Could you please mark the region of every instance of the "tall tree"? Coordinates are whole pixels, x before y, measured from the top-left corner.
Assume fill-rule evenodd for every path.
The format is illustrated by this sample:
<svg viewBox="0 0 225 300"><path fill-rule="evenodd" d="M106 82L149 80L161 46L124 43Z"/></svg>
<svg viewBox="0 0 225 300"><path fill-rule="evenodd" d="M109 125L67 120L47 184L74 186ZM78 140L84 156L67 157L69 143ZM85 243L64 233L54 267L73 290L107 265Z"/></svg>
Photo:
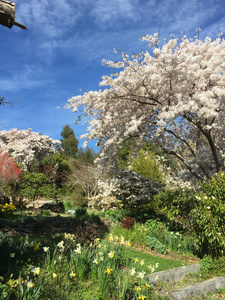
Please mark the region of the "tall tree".
<svg viewBox="0 0 225 300"><path fill-rule="evenodd" d="M78 140L75 136L73 129L67 124L63 127L63 131L61 133L62 139L60 140L61 142L61 146L67 156L75 158L77 156L78 150L78 145L79 141Z"/></svg>
<svg viewBox="0 0 225 300"><path fill-rule="evenodd" d="M48 157L50 153L55 152L59 146L60 141L52 139L48 136L36 132L32 132L31 129L23 130L18 130L15 128L9 131L4 130L0 131L0 151L5 152L14 158L16 163L23 165L23 170L31 170L34 164L39 165L46 156Z"/></svg>
<svg viewBox="0 0 225 300"><path fill-rule="evenodd" d="M142 40L148 41L151 50L130 57L122 52L122 62L103 61L105 66L120 69L109 76L104 76L100 86L104 87L104 90L86 92L69 100L69 106L75 111L79 108L83 109L84 116L92 118L89 129L89 134L82 136L88 140L98 138L98 144L102 147L99 157L101 163L108 162L114 158L125 141L132 137L136 137L137 143L141 143L146 138L151 140L167 153L177 158L190 173L198 179L210 178L221 169L225 170L225 107L224 103L225 95L225 42L221 35L213 41L208 36L203 42L197 37L189 40L185 35L180 41L173 37L161 46L158 34L143 36Z"/></svg>

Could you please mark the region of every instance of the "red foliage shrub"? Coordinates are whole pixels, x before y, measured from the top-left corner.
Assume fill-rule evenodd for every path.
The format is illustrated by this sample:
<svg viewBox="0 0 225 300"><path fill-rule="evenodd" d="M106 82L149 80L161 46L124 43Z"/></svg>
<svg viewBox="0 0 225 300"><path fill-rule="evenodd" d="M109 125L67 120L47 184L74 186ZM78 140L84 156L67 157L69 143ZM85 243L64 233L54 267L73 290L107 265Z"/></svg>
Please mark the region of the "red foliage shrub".
<svg viewBox="0 0 225 300"><path fill-rule="evenodd" d="M0 153L0 181L1 185L13 184L19 181L21 177L22 173L22 169L19 168L16 164L13 158L9 157L6 153Z"/></svg>
<svg viewBox="0 0 225 300"><path fill-rule="evenodd" d="M122 220L121 224L123 228L130 229L132 229L135 223L135 219L131 217L127 216L129 217L124 217Z"/></svg>

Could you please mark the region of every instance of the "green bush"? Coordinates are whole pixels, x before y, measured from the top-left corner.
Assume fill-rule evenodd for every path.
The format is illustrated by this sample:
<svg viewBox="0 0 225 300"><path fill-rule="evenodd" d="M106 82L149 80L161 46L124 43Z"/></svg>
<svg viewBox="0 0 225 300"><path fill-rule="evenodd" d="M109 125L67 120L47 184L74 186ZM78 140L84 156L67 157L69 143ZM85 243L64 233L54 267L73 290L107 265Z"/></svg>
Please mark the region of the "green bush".
<svg viewBox="0 0 225 300"><path fill-rule="evenodd" d="M210 273L215 276L218 276L225 275L225 257L221 257L217 259L209 256L205 255L199 262L201 266L201 270L206 273Z"/></svg>
<svg viewBox="0 0 225 300"><path fill-rule="evenodd" d="M196 242L199 248L199 255L209 254L213 257L218 257L225 254L225 249L225 173L220 173L209 181L202 184L202 191L197 197L197 203L195 208L191 212L191 216L193 223L193 227L195 231L196 238Z"/></svg>
<svg viewBox="0 0 225 300"><path fill-rule="evenodd" d="M167 254L168 252L168 250L166 246L157 239L155 237L147 236L146 237L146 244L149 249L152 249L162 254Z"/></svg>
<svg viewBox="0 0 225 300"><path fill-rule="evenodd" d="M159 181L163 182L164 180L164 175L161 171L157 163L157 158L153 151L148 151L141 149L137 157L132 160L132 170L137 174L141 175L145 177L149 177L154 181Z"/></svg>
<svg viewBox="0 0 225 300"><path fill-rule="evenodd" d="M35 173L27 172L28 171L24 172L23 171L22 182L20 186L20 190L21 196L28 199L33 201L39 197L55 198L57 194L57 191L52 187L52 183L50 179L45 175L42 173Z"/></svg>
<svg viewBox="0 0 225 300"><path fill-rule="evenodd" d="M170 230L177 231L181 229L186 229L190 230L192 226L190 218L190 213L192 209L196 206L197 200L195 196L196 192L193 190L185 188L187 189L182 189L162 191L158 194L154 196L153 205L154 210L159 214L164 215L168 220L170 224Z"/></svg>

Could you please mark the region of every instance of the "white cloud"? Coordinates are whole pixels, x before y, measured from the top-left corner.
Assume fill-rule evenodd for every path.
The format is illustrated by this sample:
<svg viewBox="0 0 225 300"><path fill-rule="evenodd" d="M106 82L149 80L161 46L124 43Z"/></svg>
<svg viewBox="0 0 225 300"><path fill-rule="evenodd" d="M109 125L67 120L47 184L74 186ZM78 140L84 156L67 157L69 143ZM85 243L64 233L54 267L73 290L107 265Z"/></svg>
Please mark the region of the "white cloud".
<svg viewBox="0 0 225 300"><path fill-rule="evenodd" d="M136 13L138 12L137 8L138 2L137 0L119 0L109 1L101 0L97 0L95 3L94 7L92 9L91 14L95 19L96 22L108 27L111 27L116 25L116 21L120 23L125 21L125 23L127 19L135 21L141 17Z"/></svg>
<svg viewBox="0 0 225 300"><path fill-rule="evenodd" d="M3 80L0 76L0 82L1 90L4 91L9 91L11 92L29 88L38 87L47 84L47 81L43 79L39 79L38 71L37 66L28 66L28 65L23 68L23 70L17 70L15 69L10 71L10 75L8 76L7 77L4 73L4 78Z"/></svg>

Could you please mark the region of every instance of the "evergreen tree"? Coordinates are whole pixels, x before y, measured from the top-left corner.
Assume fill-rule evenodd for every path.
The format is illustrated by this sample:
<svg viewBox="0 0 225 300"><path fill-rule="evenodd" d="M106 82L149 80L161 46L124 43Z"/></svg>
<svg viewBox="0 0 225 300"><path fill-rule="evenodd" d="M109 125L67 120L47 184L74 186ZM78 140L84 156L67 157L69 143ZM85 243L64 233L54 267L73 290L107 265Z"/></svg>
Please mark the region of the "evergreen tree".
<svg viewBox="0 0 225 300"><path fill-rule="evenodd" d="M63 131L61 133L62 139L60 140L61 142L61 146L67 156L75 158L77 156L78 150L78 145L79 141L78 140L75 136L73 129L67 124L63 127Z"/></svg>

